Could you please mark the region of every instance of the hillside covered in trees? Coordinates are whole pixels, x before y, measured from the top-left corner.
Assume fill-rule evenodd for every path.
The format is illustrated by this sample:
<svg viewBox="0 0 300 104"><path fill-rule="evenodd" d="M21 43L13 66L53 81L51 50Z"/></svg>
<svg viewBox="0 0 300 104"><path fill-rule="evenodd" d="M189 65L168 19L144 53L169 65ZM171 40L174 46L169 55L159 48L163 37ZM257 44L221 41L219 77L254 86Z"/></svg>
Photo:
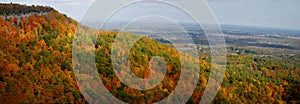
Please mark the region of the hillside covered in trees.
<svg viewBox="0 0 300 104"><path fill-rule="evenodd" d="M181 69L180 64L191 65L187 63L181 63L180 60L189 60L191 63L198 59L200 63L200 71L197 86L193 94L187 103L199 103L204 90L207 84L211 69L209 68L218 66L210 64L210 55L197 58L190 56L179 57L178 51L169 45L160 43L149 38L142 38L136 42L130 52L129 59L132 70L137 76L143 78L149 76L149 67L147 63L152 57L157 56L163 57L166 62L167 70L164 80L156 87L150 90L142 91L128 87L119 80L114 73L111 61L111 49L116 35L123 35L118 32L112 31L93 30L86 27L65 15L60 13L49 7L31 6L27 6L15 4L1 4L0 9L1 15L14 14L18 15L32 11L35 13L26 17L4 19L0 16L0 103L87 103L80 91L77 83L75 79L73 66L79 65L76 63L72 63L72 46L74 35L81 35L94 34L98 37L95 41L95 60L99 75L107 89L117 98L129 103L153 103L161 100L169 95L174 89L178 82ZM212 103L299 103L300 85L300 66L299 62L269 57L261 57L248 54L244 54L232 55L228 54L226 72L222 86ZM123 33L124 36L139 36L131 33ZM118 56L125 53L121 51L118 51ZM108 98L100 97L100 101ZM83 49L87 44L81 44ZM44 14L37 14L40 12L47 12ZM77 32L82 28L84 32Z"/></svg>
<svg viewBox="0 0 300 104"><path fill-rule="evenodd" d="M0 15L4 16L11 15L21 15L31 13L47 13L51 11L55 11L54 9L50 7L40 6L34 6L36 5L29 6L17 4L6 4L0 3Z"/></svg>

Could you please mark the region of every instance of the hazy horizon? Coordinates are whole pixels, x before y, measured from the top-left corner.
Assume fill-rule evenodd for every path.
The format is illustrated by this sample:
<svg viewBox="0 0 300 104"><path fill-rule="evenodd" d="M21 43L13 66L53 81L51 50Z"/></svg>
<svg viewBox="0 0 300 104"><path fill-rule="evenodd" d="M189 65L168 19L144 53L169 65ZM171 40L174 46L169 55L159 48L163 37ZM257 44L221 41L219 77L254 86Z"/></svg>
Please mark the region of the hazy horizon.
<svg viewBox="0 0 300 104"><path fill-rule="evenodd" d="M300 30L300 13L297 12L300 8L298 5L300 1L294 0L287 1L279 0L253 0L249 1L245 0L205 0L207 4L215 15L220 24L231 25L251 26L260 27L276 28L296 30ZM16 0L0 0L2 4L3 3L16 3L30 5L37 5L50 6L62 13L63 13L72 18L80 22L83 16L88 9L96 0L51 0L47 1L31 0L20 1ZM137 15L133 12L140 10L135 7L132 7L130 12L126 12L132 15ZM184 17L177 16L176 14L171 14L187 23L190 22ZM175 12L168 8L167 8L162 11ZM123 17L120 21L127 21ZM107 1L100 1L103 2L109 2ZM96 11L100 12L101 15L101 11ZM123 0L128 1L130 0ZM93 21L93 19L90 20Z"/></svg>

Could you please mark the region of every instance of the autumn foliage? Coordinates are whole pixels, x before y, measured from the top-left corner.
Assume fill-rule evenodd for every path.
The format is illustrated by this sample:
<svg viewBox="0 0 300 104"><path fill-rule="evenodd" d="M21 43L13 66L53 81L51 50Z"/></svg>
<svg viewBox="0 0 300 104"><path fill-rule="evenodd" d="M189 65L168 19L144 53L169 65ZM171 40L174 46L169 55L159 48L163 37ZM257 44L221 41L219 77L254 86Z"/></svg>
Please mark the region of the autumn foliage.
<svg viewBox="0 0 300 104"><path fill-rule="evenodd" d="M0 79L0 102L5 103L44 103L67 102L85 102L77 87L72 73L71 54L72 35L68 34L75 34L77 22L55 11L52 11L43 15L38 14L30 15L29 17L15 18L11 18L7 20L1 17L0 18L0 22L1 26L0 31L0 72L1 70Z"/></svg>
<svg viewBox="0 0 300 104"><path fill-rule="evenodd" d="M141 78L144 78L150 75L149 66L148 62L156 55L165 59L167 71L163 81L153 89L142 91L128 87L122 83L115 75L111 61L111 48L115 38L121 32L111 31L90 30L72 19L51 9L44 8L47 13L43 14L36 13L27 17L23 16L20 18L11 18L7 19L0 17L0 103L87 103L80 91L75 79L73 65L79 63L72 63L72 44L74 35L95 34L97 37L95 41L95 45L92 50L95 50L95 56L96 65L99 75L107 89L117 98L129 103L155 103L165 98L173 91L177 84L180 77L181 68L181 64L190 65L189 63L181 63L181 60L189 60L191 63L198 59L200 63L200 71L197 86L193 94L187 103L199 103L206 87L211 70L211 67L217 67L210 63L211 59L209 55L203 56L199 52L200 58L187 55L180 57L179 52L170 45L160 43L147 37L139 39L132 47L129 54L129 63L135 75ZM223 82L216 97L212 103L299 103L300 85L299 70L300 66L299 62L282 59L270 58L245 54L243 55L228 55L226 70ZM78 27L85 29L86 33L78 34ZM19 5L11 5L5 8L12 8L19 6L19 8L27 8ZM117 49L117 55L125 55L124 51ZM129 33L124 33L125 36L137 36L137 35ZM86 47L87 43L81 43L82 48ZM1 12L10 13L1 9ZM104 96L98 99L106 99ZM28 10L33 9L29 6ZM128 72L119 72L124 74ZM4 8L3 4L0 8ZM120 63L121 66L125 63Z"/></svg>

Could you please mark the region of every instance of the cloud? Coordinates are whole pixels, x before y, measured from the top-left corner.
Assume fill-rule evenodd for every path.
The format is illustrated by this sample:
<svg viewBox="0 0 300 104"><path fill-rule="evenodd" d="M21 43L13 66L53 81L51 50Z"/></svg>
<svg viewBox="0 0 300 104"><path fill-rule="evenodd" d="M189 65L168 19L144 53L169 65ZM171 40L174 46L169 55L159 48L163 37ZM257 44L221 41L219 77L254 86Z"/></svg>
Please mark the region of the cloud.
<svg viewBox="0 0 300 104"><path fill-rule="evenodd" d="M216 14L221 23L227 24L246 25L258 26L271 27L281 28L300 29L300 24L298 24L300 20L296 18L300 18L300 13L298 12L300 8L298 5L300 2L299 0L291 0L287 1L283 0L206 0L215 14Z"/></svg>

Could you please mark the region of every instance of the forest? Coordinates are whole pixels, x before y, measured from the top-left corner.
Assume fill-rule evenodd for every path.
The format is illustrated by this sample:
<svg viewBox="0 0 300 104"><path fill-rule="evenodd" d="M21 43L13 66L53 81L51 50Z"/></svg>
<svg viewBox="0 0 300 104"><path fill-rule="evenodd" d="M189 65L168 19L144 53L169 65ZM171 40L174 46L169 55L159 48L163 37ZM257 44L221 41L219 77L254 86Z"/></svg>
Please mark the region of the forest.
<svg viewBox="0 0 300 104"><path fill-rule="evenodd" d="M167 44L163 44L150 38L142 38L136 42L130 50L129 59L129 63L132 71L139 77L144 78L149 76L149 67L148 62L152 57L157 56L163 57L166 62L167 71L166 75L161 83L153 89L142 91L128 87L119 80L114 73L111 57L112 44L117 35L134 36L138 36L137 34L127 33L122 33L115 31L94 30L84 26L71 18L64 15L49 7L33 6L28 6L16 4L0 4L0 15L17 14L32 12L36 13L27 17L15 18L12 17L7 19L0 17L0 97L0 102L5 104L8 103L88 103L80 91L74 75L74 68L78 63L72 63L72 47L74 36L79 35L95 34L97 37L94 48L96 57L95 58L97 70L102 81L107 89L117 98L125 102L137 104L140 103L154 103L159 101L166 97L173 91L177 84L179 79L182 66L180 64L188 65L182 68L188 68L190 64L181 62L180 60L188 60L192 63L197 59L200 63L200 69L198 82L192 96L187 103L199 103L206 87L211 70L211 67L218 67L215 65L211 64L211 56L207 55L197 58L187 55L183 57L179 56L178 51ZM233 51L238 47L228 47L232 52L237 54L227 54L226 71L222 85L212 103L300 103L300 62L296 60L290 60L286 58L263 57L251 54L251 52L241 53ZM118 56L125 53L122 51L118 51ZM46 14L38 15L39 12L47 12ZM81 43L83 49L87 44ZM104 100L108 98L102 97L98 99ZM240 48L241 52L247 49ZM78 31L83 28L83 32ZM128 73L124 71L120 73Z"/></svg>
<svg viewBox="0 0 300 104"><path fill-rule="evenodd" d="M0 15L4 16L9 15L22 15L28 13L34 12L35 13L43 13L52 11L56 11L54 9L50 7L40 6L34 6L36 5L29 6L17 4L9 3L11 4L0 3Z"/></svg>

